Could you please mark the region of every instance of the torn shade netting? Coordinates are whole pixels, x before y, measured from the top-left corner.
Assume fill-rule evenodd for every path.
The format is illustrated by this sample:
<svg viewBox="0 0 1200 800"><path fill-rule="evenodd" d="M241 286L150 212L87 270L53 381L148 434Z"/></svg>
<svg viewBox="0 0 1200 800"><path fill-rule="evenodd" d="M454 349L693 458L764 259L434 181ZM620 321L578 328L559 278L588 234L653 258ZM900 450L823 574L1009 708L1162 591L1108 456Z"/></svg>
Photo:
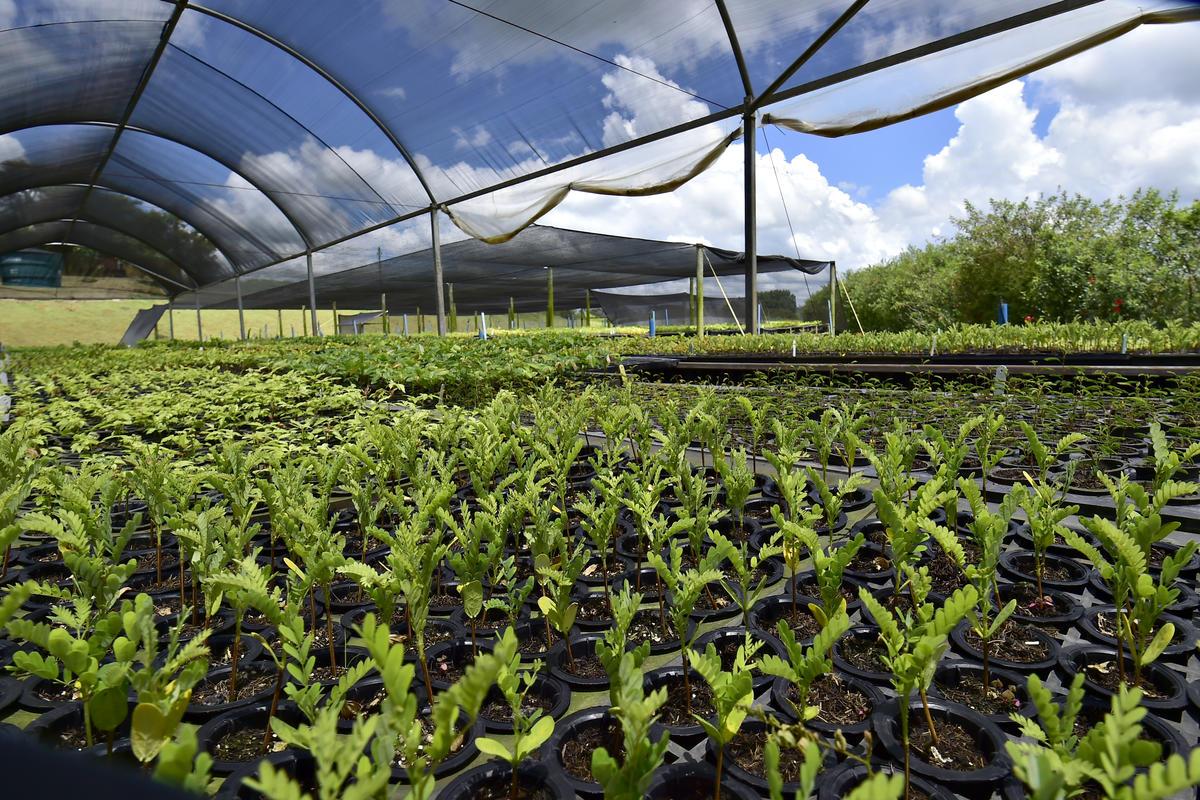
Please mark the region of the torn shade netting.
<svg viewBox="0 0 1200 800"><path fill-rule="evenodd" d="M613 236L541 226L530 226L518 238L492 246L470 238L441 246L447 311L452 297L458 313L502 313L513 307L517 312L545 310L550 288L548 270L553 272L554 307L565 310L585 307L589 290L651 284L696 276L697 245ZM327 308L334 304L343 309L378 309L385 294L389 313L435 313L433 251L426 249L358 267L331 272L314 279L318 307ZM297 308L309 304L307 279L243 295L244 308ZM738 252L701 246L705 277L744 275L744 256ZM766 255L758 255L759 271L765 273L795 270L814 275L827 267L828 262ZM202 307L236 308L236 298L225 293L201 292Z"/></svg>
<svg viewBox="0 0 1200 800"><path fill-rule="evenodd" d="M440 208L468 235L487 242L506 241L574 191L631 196L672 190L712 164L739 138L742 114L761 110L763 121L829 137L866 130L944 107L1143 25L1200 20L1200 4L1174 0L844 0L675 0L598 0L586 4L535 0L395 0L385 3L336 3L325 0L23 0L0 5L0 235L35 224L82 219L140 239L146 213L106 214L91 198L106 191L195 233L196 245L169 252L161 238L150 242L188 276L181 283L206 287L368 236L364 249L377 246L368 234ZM57 217L24 218L2 199L15 193L83 188Z"/></svg>

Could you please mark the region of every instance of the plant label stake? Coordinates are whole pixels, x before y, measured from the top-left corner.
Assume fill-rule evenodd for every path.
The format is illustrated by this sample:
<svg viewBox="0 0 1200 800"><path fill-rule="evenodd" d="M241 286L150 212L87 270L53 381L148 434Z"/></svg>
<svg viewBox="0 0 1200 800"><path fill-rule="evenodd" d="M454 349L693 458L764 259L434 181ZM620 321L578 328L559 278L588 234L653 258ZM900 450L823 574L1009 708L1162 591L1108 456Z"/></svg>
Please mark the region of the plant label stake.
<svg viewBox="0 0 1200 800"><path fill-rule="evenodd" d="M1123 332L1122 337L1121 354L1125 356L1128 352L1128 334Z"/></svg>
<svg viewBox="0 0 1200 800"><path fill-rule="evenodd" d="M797 356L797 343L794 337L792 341L791 352L791 356L794 360Z"/></svg>
<svg viewBox="0 0 1200 800"><path fill-rule="evenodd" d="M488 339L488 333L487 329L486 318L484 314L480 311L479 318L478 329L479 339L485 341Z"/></svg>
<svg viewBox="0 0 1200 800"><path fill-rule="evenodd" d="M997 367L994 378L993 389L995 395L1000 396L1004 395L1006 391L1006 384L1008 373L1007 365L1001 365Z"/></svg>

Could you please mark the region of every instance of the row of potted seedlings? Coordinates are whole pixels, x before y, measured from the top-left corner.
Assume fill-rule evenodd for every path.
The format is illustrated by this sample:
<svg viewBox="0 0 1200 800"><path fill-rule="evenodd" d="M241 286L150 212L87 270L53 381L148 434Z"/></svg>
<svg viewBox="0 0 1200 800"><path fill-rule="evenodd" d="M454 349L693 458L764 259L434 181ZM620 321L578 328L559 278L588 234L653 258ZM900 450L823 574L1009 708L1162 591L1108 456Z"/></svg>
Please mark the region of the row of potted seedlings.
<svg viewBox="0 0 1200 800"><path fill-rule="evenodd" d="M370 752L373 765L333 771L345 783L408 781L414 794L485 755L500 759L444 786L445 796L523 796L531 791L617 796L694 796L690 790L765 797L780 780L790 794L824 766L838 771L821 789L870 779L863 791L1010 792L1031 774L1014 765L1005 731L1027 731L1036 710L1048 716L1059 689L1025 686L1023 675L1079 677L1091 722L1138 692L1148 738L1167 753L1184 749L1165 724L1187 705L1179 676L1159 660L1187 657L1195 641L1179 579L1196 575L1194 546L1167 547L1162 507L1198 488L1176 478L1196 453L1171 451L1153 431L1156 473L1147 491L1123 476L1109 486L1116 514L1071 527L1064 482L1053 468L1035 470L995 508L954 459L966 449L989 453L986 417L950 440L893 431L879 450L845 438L872 466L874 489L857 473L838 481L825 463L798 469L798 453L785 447L762 454L775 473L765 479L744 451L709 450L710 466L698 470L686 457L696 429L689 424L607 437L612 446L586 449L579 437L584 408L545 410L533 441L497 417L473 423L474 447L431 424L413 445L399 429L378 429L329 457L261 464L231 445L203 477L178 475L153 450L140 453L123 480L104 470L29 474L25 483L49 486L53 513L16 513L5 531L50 538L46 546L16 548L6 576L7 661L29 675L17 703L70 701L29 727L63 741L155 762L169 745L172 763L224 775L229 796L278 796L288 779L311 783L349 753ZM120 734L154 723L174 733L180 720L201 723L198 740L167 741L149 758ZM1060 633L1075 625L1113 649L1061 649ZM1041 455L1037 468L1060 460L1075 442L1064 439ZM597 705L563 719L574 695L594 693ZM1111 609L1083 609L1093 591L1112 598ZM667 768L661 732L683 759ZM903 781L888 781L881 761L902 769ZM919 447L930 457L922 472L913 466ZM873 503L875 515L848 523Z"/></svg>

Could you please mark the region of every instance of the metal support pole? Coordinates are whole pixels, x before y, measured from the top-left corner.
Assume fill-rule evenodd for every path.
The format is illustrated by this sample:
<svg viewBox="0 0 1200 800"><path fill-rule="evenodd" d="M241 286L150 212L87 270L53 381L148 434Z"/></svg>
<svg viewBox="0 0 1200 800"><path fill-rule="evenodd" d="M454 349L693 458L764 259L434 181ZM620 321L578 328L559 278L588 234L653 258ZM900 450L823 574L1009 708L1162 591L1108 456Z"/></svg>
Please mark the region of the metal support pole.
<svg viewBox="0 0 1200 800"><path fill-rule="evenodd" d="M402 329L403 335L407 337L409 334L409 327L408 314L404 313L402 316Z"/></svg>
<svg viewBox="0 0 1200 800"><path fill-rule="evenodd" d="M283 325L283 319L282 308L277 309L278 325L278 338L283 338L284 334Z"/></svg>
<svg viewBox="0 0 1200 800"><path fill-rule="evenodd" d="M309 335L308 330L308 324L309 318L306 306L301 306L302 324L302 334L305 338Z"/></svg>
<svg viewBox="0 0 1200 800"><path fill-rule="evenodd" d="M830 297L830 331L831 335L836 335L836 321L837 283L837 273L836 262L831 261L829 269L830 273L829 279Z"/></svg>
<svg viewBox="0 0 1200 800"><path fill-rule="evenodd" d="M446 285L448 290L449 320L449 333L457 333L458 322L456 303L454 297L454 284L452 283Z"/></svg>
<svg viewBox="0 0 1200 800"><path fill-rule="evenodd" d="M203 342L201 311L199 292L198 290L194 293L195 299L195 308L197 320L198 334L198 341Z"/></svg>
<svg viewBox="0 0 1200 800"><path fill-rule="evenodd" d="M697 337L705 337L704 309L704 252L702 246L696 245L696 327Z"/></svg>
<svg viewBox="0 0 1200 800"><path fill-rule="evenodd" d="M174 305L173 298L168 304L169 335L170 340L174 341L175 337L174 330L174 321L173 317Z"/></svg>
<svg viewBox="0 0 1200 800"><path fill-rule="evenodd" d="M235 286L239 323L239 334L240 340L246 340L246 334L243 299L242 290L240 280L240 274L235 277Z"/></svg>
<svg viewBox="0 0 1200 800"><path fill-rule="evenodd" d="M318 335L317 300L315 286L313 267L312 252L310 248L306 253L307 276L309 295L310 322L313 336Z"/></svg>
<svg viewBox="0 0 1200 800"><path fill-rule="evenodd" d="M447 332L443 279L443 273L440 242L438 213L435 208L431 213L431 231L434 267L434 276L436 300L437 330L439 336L445 336Z"/></svg>
<svg viewBox="0 0 1200 800"><path fill-rule="evenodd" d="M745 304L746 332L752 334L760 333L757 314L757 243L756 194L756 145L755 141L757 113L751 110L743 118L744 176L744 216L745 288ZM747 98L747 107L751 106L752 98Z"/></svg>
<svg viewBox="0 0 1200 800"><path fill-rule="evenodd" d="M334 301L331 305L333 320L332 335L339 335L339 328L338 313L336 303Z"/></svg>
<svg viewBox="0 0 1200 800"><path fill-rule="evenodd" d="M554 328L554 293L553 272L552 268L547 267L547 298L546 321L546 328Z"/></svg>
<svg viewBox="0 0 1200 800"><path fill-rule="evenodd" d="M585 289L585 310L584 323L585 327L590 328L591 326L591 313L590 294L590 290Z"/></svg>

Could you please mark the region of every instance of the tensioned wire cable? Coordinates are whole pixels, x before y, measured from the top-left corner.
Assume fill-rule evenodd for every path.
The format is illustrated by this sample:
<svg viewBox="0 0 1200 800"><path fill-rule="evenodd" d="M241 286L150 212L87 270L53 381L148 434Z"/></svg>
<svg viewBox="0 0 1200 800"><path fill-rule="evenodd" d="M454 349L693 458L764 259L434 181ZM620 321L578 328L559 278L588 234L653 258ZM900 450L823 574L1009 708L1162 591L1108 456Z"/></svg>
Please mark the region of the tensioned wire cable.
<svg viewBox="0 0 1200 800"><path fill-rule="evenodd" d="M768 157L770 161L788 226L791 240L796 253L797 260L802 260L798 247L795 234L790 215L773 155L773 150L770 144L766 126L762 126L764 141L768 149ZM801 272L808 297L812 295L811 289L808 283L806 273Z"/></svg>

